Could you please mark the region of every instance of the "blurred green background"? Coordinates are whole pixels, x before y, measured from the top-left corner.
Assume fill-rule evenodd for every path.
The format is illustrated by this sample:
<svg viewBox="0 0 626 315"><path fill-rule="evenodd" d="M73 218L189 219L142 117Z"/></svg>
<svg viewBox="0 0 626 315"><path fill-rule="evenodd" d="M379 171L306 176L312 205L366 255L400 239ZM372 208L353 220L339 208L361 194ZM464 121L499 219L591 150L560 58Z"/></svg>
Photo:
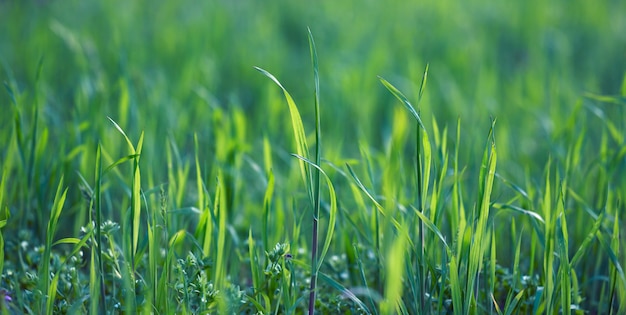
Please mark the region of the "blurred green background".
<svg viewBox="0 0 626 315"><path fill-rule="evenodd" d="M257 65L273 73L296 98L308 131L313 131L313 79L306 32L309 26L316 40L319 55L324 157L341 165L343 159L359 158L358 141L367 143L372 149L383 151L390 138L398 105L376 78L382 75L415 101L424 67L430 65L427 88L419 109L429 130L434 116L440 128L450 126L449 139L454 142L457 117L462 123L461 164L475 165L481 154L491 119L497 117L496 134L499 158L498 171L512 180L523 181L525 169L539 175L549 156L565 155L567 143L554 140L573 138L572 130L585 131L585 152L593 152L609 120L619 130L624 130L624 106L590 101L584 94L618 95L626 90L622 83L626 72L626 1L480 1L317 1L313 2L285 1L0 1L0 79L12 90L17 104L13 107L9 92L0 92L1 147L8 147L13 138L14 113L20 111L23 130L32 130L34 122L33 108L38 107L36 138L47 136L45 143L37 145L31 189L50 197L61 173L69 177L69 184L78 182L76 171L91 179L97 141L114 158L129 152L106 116L113 118L135 142L142 130L146 132L142 167L150 169L147 180L154 185L167 181L165 145L175 143L183 161L193 161L193 134L197 132L203 160L226 160L232 151L248 155L259 164L263 137L269 138L281 163L296 163L286 154L293 151L291 130L287 110L279 90L252 67ZM607 140L609 148L623 145L615 135ZM4 165L16 151L2 149ZM25 171L17 168L10 173L17 178ZM36 80L41 60L40 79Z"/></svg>
<svg viewBox="0 0 626 315"><path fill-rule="evenodd" d="M417 231L417 218L400 208L416 204L415 153L415 122L377 78L381 75L416 103L424 69L429 66L427 87L418 108L433 147L432 177L425 182L433 202L424 209L448 241L469 252L469 228L457 235L460 214L472 218L481 199L479 173L491 120L496 118L497 177L491 198L489 223L500 265L511 268L516 244L522 258L520 270L540 285L551 276L553 252L538 240L556 241L555 219L568 218L570 253L581 247L599 213L607 216L599 235L609 235L616 254L610 255L594 241L583 248L585 257L575 268L581 284L580 304L587 310L599 309L610 297L603 291L624 259L618 223L624 220L626 149L626 0L489 1L485 0L391 1L161 1L0 0L0 108L0 171L7 184L0 193L0 216L8 209L12 216L2 231L7 245L7 270L14 270L18 259L31 263L24 271L39 268L26 247L42 244L56 189L62 176L68 193L56 238L81 236L80 228L88 225L98 143L105 168L133 152L107 116L121 126L135 146L145 132L140 162L142 195L139 252L147 249L149 216L167 218L159 249L169 250L180 231L212 234L198 218L208 218L219 176L227 211L228 240L217 251L222 258L205 249L203 255L226 264L228 280L249 287L250 270L257 262L249 260L245 240L264 237L259 256L280 242L290 245L295 258L302 260L309 247L311 209L297 165L292 127L284 97L274 83L254 69L255 65L272 73L296 99L311 146L314 142L314 82L306 27L315 39L319 60L321 99L322 166L336 187L340 214L328 256L356 250L355 243L374 253L365 267L390 267L377 261L394 239L390 217L397 216ZM129 213L133 169L125 162L103 176L103 218L121 222L124 241L131 234L122 216ZM377 200L395 211L379 225L377 215L346 170L348 162ZM427 238L431 267L448 255L432 234ZM553 221L543 233L528 213ZM197 236L185 244L190 253L201 240ZM456 150L460 153L458 170L452 170ZM320 225L323 233L329 220L324 211ZM303 287L290 295L301 297L309 291ZM262 220L267 220L268 230L259 231ZM457 182L463 200L456 203ZM169 261L159 268L166 271L173 268ZM273 171L277 187L269 183ZM329 191L322 189L323 203ZM368 285L354 280L349 285ZM518 207L518 213L504 208Z"/></svg>

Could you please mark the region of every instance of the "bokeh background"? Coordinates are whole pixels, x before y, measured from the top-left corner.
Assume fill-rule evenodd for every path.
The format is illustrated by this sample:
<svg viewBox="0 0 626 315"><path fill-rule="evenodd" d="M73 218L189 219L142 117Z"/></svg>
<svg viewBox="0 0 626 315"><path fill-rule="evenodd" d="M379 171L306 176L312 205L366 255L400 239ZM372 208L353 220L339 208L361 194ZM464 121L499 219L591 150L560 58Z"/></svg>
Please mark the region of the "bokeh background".
<svg viewBox="0 0 626 315"><path fill-rule="evenodd" d="M496 138L500 161L498 172L513 182L525 182L525 173L540 175L549 158L564 156L571 139L584 132L585 152L597 152L600 141L617 150L623 144L624 102L597 102L588 95L623 95L626 69L626 3L622 1L451 1L318 1L310 3L287 1L0 1L0 76L7 89L0 94L1 147L8 148L17 136L12 127L19 113L24 149L33 153L32 165L23 168L6 166L15 180L10 195L29 188L41 200L51 200L57 180L63 174L74 184L92 176L96 145L100 141L110 157L127 155L127 146L106 117L114 119L135 142L146 131L142 165L150 169L148 186L167 182L165 147L174 143L181 162L193 162L194 134L198 135L201 159L208 165L219 159L223 165L234 161L233 156L259 157L264 137L270 140L277 159L276 170L291 168L295 162L287 155L294 150L289 117L280 90L252 67L259 66L273 73L295 97L309 132L313 130L313 77L307 38L307 26L316 40L319 57L324 158L339 165L346 160L359 159L359 143L365 143L375 151L384 152L395 126L411 135L413 130L397 102L379 82L377 76L385 77L415 102L425 65L430 66L425 94L419 108L427 129L450 127L449 140L460 149L461 165L469 165L467 174L476 174L491 119L497 119ZM457 119L461 120L462 143L454 144ZM7 161L16 151L3 149L1 158ZM78 204L81 195L76 189L69 194Z"/></svg>
<svg viewBox="0 0 626 315"><path fill-rule="evenodd" d="M2 201L13 217L2 231L9 244L24 236L17 231L32 231L34 241L44 239L51 204L61 176L69 190L58 236L76 236L87 223L88 185L93 185L97 145L101 143L105 167L130 153L127 143L107 117L115 121L135 145L144 131L141 159L142 187L151 209L158 208L158 190L167 190L167 208L182 218L172 227L194 229L198 222L191 208L199 204L195 168L200 167L206 191L212 192L219 169L225 173L233 247L240 250L251 226L260 221L269 168L276 173L275 222L303 222L291 205L307 199L295 159L288 154L295 151L290 118L282 93L270 80L254 69L255 65L272 73L294 97L310 137L309 144L314 143L314 85L307 30L314 34L319 60L324 168L335 184L347 217L356 212L344 164L351 163L375 193L387 190L391 171L398 171L398 201L409 204L414 198L415 121L380 82L378 75L392 83L416 105L424 69L428 66L428 81L418 110L434 145L434 169L442 166L443 155L458 151L467 210L475 203L482 156L492 119L496 120L494 133L498 156L498 177L492 198L493 202L509 202L538 211L546 172L552 169L552 186L565 176L572 191L579 193L567 205L573 244L581 244L588 230L587 214L602 208L608 200L622 210L625 191L626 69L626 0L426 1L253 1L71 0L29 1L0 0L0 80L5 85L0 94L0 168L7 181ZM104 217L118 221L129 206L131 169L125 164L106 176L103 198ZM297 242L298 224L276 230L270 237L276 242L289 239L306 249L306 236ZM580 274L595 276L609 261L597 248L590 253L599 260L580 265ZM516 239L505 220L496 230L502 241L497 246L506 254ZM446 178L442 209L449 209L451 178ZM341 252L341 243L352 235L340 234L330 251ZM592 286L585 288L589 301L602 301ZM510 265L512 255L503 254L499 262ZM304 223L300 235L310 235L310 227ZM442 142L448 142L447 152L439 152ZM454 228L439 227L450 237ZM360 214L365 227L369 215ZM520 219L530 231L529 220ZM407 154L398 158L395 149Z"/></svg>

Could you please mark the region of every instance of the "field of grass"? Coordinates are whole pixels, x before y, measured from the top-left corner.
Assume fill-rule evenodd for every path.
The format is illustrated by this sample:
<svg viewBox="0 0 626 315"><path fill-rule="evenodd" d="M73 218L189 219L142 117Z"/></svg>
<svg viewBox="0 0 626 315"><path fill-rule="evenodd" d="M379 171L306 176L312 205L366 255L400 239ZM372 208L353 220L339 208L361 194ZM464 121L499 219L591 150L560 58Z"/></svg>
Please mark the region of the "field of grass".
<svg viewBox="0 0 626 315"><path fill-rule="evenodd" d="M161 1L0 0L0 179L0 313L5 314L182 314L310 314L622 314L626 312L626 224L626 1L605 0L497 1L478 0L402 1Z"/></svg>

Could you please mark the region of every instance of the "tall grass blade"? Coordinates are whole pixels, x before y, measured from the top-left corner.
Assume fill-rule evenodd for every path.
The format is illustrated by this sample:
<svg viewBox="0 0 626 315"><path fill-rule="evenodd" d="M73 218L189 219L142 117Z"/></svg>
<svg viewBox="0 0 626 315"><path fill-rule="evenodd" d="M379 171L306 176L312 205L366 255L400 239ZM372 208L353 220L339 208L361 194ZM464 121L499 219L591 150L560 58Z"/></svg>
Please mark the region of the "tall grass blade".
<svg viewBox="0 0 626 315"><path fill-rule="evenodd" d="M520 291L513 299L510 303L506 303L508 304L505 310L504 314L507 315L512 315L515 310L518 304L522 298L525 292L525 290L520 290Z"/></svg>
<svg viewBox="0 0 626 315"><path fill-rule="evenodd" d="M523 288L514 298L513 295L518 286L520 277L520 273L519 264L520 260L521 244L523 234L523 230L518 239L516 247L515 252L513 267L513 280L512 284L511 289L508 293L504 308L504 314L509 315L515 310L517 304L521 298L524 291Z"/></svg>
<svg viewBox="0 0 626 315"><path fill-rule="evenodd" d="M317 165L305 158L294 154L291 154L295 157L305 162L314 168L321 173L326 180L327 185L329 190L329 197L330 205L328 223L326 234L323 246L317 262L316 269L318 272L321 266L330 246L333 236L334 232L336 219L337 215L337 199L335 190L333 185L330 179L326 173Z"/></svg>
<svg viewBox="0 0 626 315"><path fill-rule="evenodd" d="M314 91L315 130L315 138L316 142L315 146L316 152L315 159L316 171L314 171L312 184L314 213L312 232L313 233L312 242L312 266L318 270L321 262L331 240L327 238L328 245L325 242L324 249L321 256L316 258L318 247L318 229L320 210L320 174L321 170L319 166L321 162L321 127L320 102L319 70L318 65L317 53L314 40L310 28L307 28L311 59L313 67L314 81L315 88ZM309 314L314 314L315 310L317 272L312 274L311 283L311 289L309 301ZM329 224L329 231L334 230L334 218L333 217L332 228ZM336 211L336 199L332 198L334 205ZM335 216L331 210L331 217ZM327 177L327 180L330 184L330 180ZM334 188L331 193L334 195Z"/></svg>
<svg viewBox="0 0 626 315"><path fill-rule="evenodd" d="M55 300L59 279L60 278L55 276L50 283L50 284L47 295L46 312L47 315L51 315L54 314L54 302Z"/></svg>
<svg viewBox="0 0 626 315"><path fill-rule="evenodd" d="M451 249L448 245L445 237L438 227L430 220L430 218L425 215L420 211L414 207L411 208L415 211L414 212L424 224L427 228L433 232L441 242L446 250L451 250Z"/></svg>
<svg viewBox="0 0 626 315"><path fill-rule="evenodd" d="M615 302L619 299L623 299L626 294L623 290L626 290L626 284L623 280L621 284L617 281L617 267L611 269L611 277L610 298L609 309L612 313L614 309L618 309L618 313L622 308L624 308L623 304L618 307L614 307ZM614 220L611 243L611 248L614 252L619 253L620 247L620 234L619 213L618 208L620 207L616 205L614 213Z"/></svg>
<svg viewBox="0 0 626 315"><path fill-rule="evenodd" d="M2 177L0 181L0 274L2 274L4 269L5 256L4 247L4 238L2 233L2 229L6 226L10 218L10 212L8 206L5 205L5 189L7 174L7 169L3 167Z"/></svg>
<svg viewBox="0 0 626 315"><path fill-rule="evenodd" d="M215 256L215 271L214 280L217 289L224 290L226 283L226 267L228 262L229 254L226 248L227 220L227 205L224 196L224 189L223 176L221 170L218 172L216 193L215 194L214 210L218 223L217 239Z"/></svg>
<svg viewBox="0 0 626 315"><path fill-rule="evenodd" d="M254 68L270 79L281 88L287 102L290 114L296 146L296 153L301 156L306 157L310 157L305 133L301 117L298 109L292 97L279 81L271 74L262 68L256 67ZM302 161L300 164L301 174L304 181L308 187L312 187L312 180L309 168L308 168L307 164ZM309 196L312 204L313 203L314 197L311 190Z"/></svg>
<svg viewBox="0 0 626 315"><path fill-rule="evenodd" d="M490 199L494 181L497 158L497 153L493 136L493 131L495 124L495 119L490 129L488 139L488 143L484 151L483 166L480 173L479 191L481 192L479 199L479 209L477 220L472 229L472 244L469 250L469 257L467 274L468 276L465 288L465 302L463 306L464 312L470 312L475 299L474 295L476 288L477 280L484 256L484 241L487 236L487 226L490 209Z"/></svg>
<svg viewBox="0 0 626 315"><path fill-rule="evenodd" d="M267 251L270 247L269 234L268 230L270 215L271 206L274 190L275 183L273 171L270 169L268 176L269 176L268 181L267 187L265 193L263 205L263 209L264 211L263 215L262 234L263 246Z"/></svg>
<svg viewBox="0 0 626 315"><path fill-rule="evenodd" d="M572 295L571 290L572 285L571 280L571 267L569 259L569 253L568 249L569 245L569 236L567 228L567 224L563 206L564 201L563 198L563 188L559 198L557 209L559 213L557 220L558 231L556 236L558 245L558 250L560 259L559 270L560 283L561 301L560 306L562 314L570 314L572 301L571 300Z"/></svg>
<svg viewBox="0 0 626 315"><path fill-rule="evenodd" d="M41 292L45 293L47 297L42 302L42 309L45 309L47 314L51 314L52 310L47 307L52 306L50 299L54 300L56 293L56 287L52 288L50 283L51 279L50 264L51 249L56 232L58 221L65 203L68 188L63 189L63 176L59 182L54 199L48 223L46 234L46 242L43 255L40 275L41 287Z"/></svg>
<svg viewBox="0 0 626 315"><path fill-rule="evenodd" d="M405 95L390 83L388 81L381 77L379 77L379 79L384 86L398 99L400 100L409 111L411 114L417 121L419 125L422 129L426 129L425 128L420 117L418 113L408 100Z"/></svg>
<svg viewBox="0 0 626 315"><path fill-rule="evenodd" d="M133 174L131 186L132 187L131 192L131 237L132 251L131 260L133 263L133 271L135 270L134 261L135 263L134 255L136 254L138 241L141 212L141 178L139 164L139 158L142 150L144 135L142 132L136 149L133 144L121 127L111 118L107 117L117 130L121 133L128 145L132 156L134 156L133 170Z"/></svg>
<svg viewBox="0 0 626 315"><path fill-rule="evenodd" d="M346 167L347 167L350 174L355 182L357 186L372 202L379 213L386 217L386 211L382 205L373 197L367 189L356 175L356 174L350 165L346 163ZM396 219L392 217L391 219L394 226L395 226L396 230L400 230L401 225ZM410 239L409 242L413 244Z"/></svg>
<svg viewBox="0 0 626 315"><path fill-rule="evenodd" d="M554 305L553 300L555 290L554 259L553 253L555 249L554 239L556 226L554 216L554 212L552 208L551 185L551 179L550 175L551 165L550 160L546 168L546 173L544 195L541 207L542 207L545 223L544 235L545 239L543 257L544 255L543 268L545 280L544 292L543 292L545 311L548 314L552 314Z"/></svg>
<svg viewBox="0 0 626 315"><path fill-rule="evenodd" d="M464 287L459 278L460 271L459 268L459 264L457 260L457 256L449 252L448 251L448 256L450 256L450 286L452 297L452 305L454 306L453 311L455 315L460 315L464 314L463 300L461 291L463 287Z"/></svg>
<svg viewBox="0 0 626 315"><path fill-rule="evenodd" d="M404 313L402 310L402 300L404 281L404 266L406 251L407 239L402 235L406 233L399 233L392 245L387 254L386 265L385 290L384 298L380 306L381 314L393 314Z"/></svg>
<svg viewBox="0 0 626 315"><path fill-rule="evenodd" d="M132 247L133 253L137 254L137 248L139 237L140 224L141 212L141 174L139 165L139 161L143 145L144 134L142 131L137 147L137 149L132 153L136 155L134 160L133 167L132 189L131 194L131 203L132 225ZM134 264L134 258L133 261Z"/></svg>
<svg viewBox="0 0 626 315"><path fill-rule="evenodd" d="M248 246L251 272L251 276L253 284L253 288L254 292L261 289L261 284L263 280L260 273L259 269L260 262L258 256L256 247L256 243L253 237L252 230L253 229L249 229Z"/></svg>
<svg viewBox="0 0 626 315"><path fill-rule="evenodd" d="M101 229L102 223L101 194L102 178L103 173L102 169L101 146L99 142L97 147L95 169L95 184L93 201L93 207L95 210L95 217L90 221L95 223L95 228L96 230L94 243L96 247L95 260L93 250L92 251L92 262L97 261L97 266L92 265L90 277L91 280L90 285L91 289L90 292L92 295L92 311L96 310L105 313L107 308L104 294L105 290L104 275L104 266L102 250L102 233ZM96 301L93 301L95 299L100 299L100 302ZM95 293L99 296L94 296Z"/></svg>

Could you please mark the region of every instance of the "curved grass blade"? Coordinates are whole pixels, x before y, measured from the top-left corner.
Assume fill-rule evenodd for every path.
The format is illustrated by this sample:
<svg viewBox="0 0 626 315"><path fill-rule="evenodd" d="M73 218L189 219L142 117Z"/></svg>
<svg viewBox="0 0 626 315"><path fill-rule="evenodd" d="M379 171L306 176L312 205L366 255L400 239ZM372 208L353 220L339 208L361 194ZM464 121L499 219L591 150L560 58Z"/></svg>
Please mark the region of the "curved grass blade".
<svg viewBox="0 0 626 315"><path fill-rule="evenodd" d="M511 303L506 306L504 315L512 315L515 310L517 306L517 305L523 296L525 292L525 291L523 288L514 298Z"/></svg>
<svg viewBox="0 0 626 315"><path fill-rule="evenodd" d="M306 157L310 156L306 139L306 135L304 129L301 117L297 107L292 97L279 81L271 74L262 68L254 67L254 68L273 81L277 85L280 87L283 92L289 108L296 146L296 153L301 156ZM311 187L311 180L312 182L310 171L306 163L302 161L300 164L301 172L304 181ZM314 197L311 191L309 191L309 196L312 202Z"/></svg>
<svg viewBox="0 0 626 315"><path fill-rule="evenodd" d="M345 287L340 283L335 280L328 275L320 271L319 276L320 279L339 291L346 297L354 302L366 312L366 314L373 314L362 301L350 290ZM310 269L310 266L306 263L300 260L292 259L292 262L297 265L304 269Z"/></svg>
<svg viewBox="0 0 626 315"><path fill-rule="evenodd" d="M495 172L497 161L497 153L493 136L493 130L495 122L494 120L489 132L488 143L485 149L482 166L484 166L479 174L480 182L479 211L477 217L477 222L473 227L473 236L472 245L469 250L468 275L465 292L466 292L464 310L469 313L474 297L474 293L476 289L476 284L485 250L484 245L484 239L487 235L488 229L487 225L490 211L490 200L495 176Z"/></svg>
<svg viewBox="0 0 626 315"><path fill-rule="evenodd" d="M375 198L371 195L367 189L356 175L354 171L350 165L346 163L349 172L354 180L356 184L360 189L372 202L375 206L378 211L384 216L386 216L386 211L383 206L378 203ZM400 230L400 224L395 218L391 218L392 222L396 228L396 229ZM410 239L411 245L413 244Z"/></svg>
<svg viewBox="0 0 626 315"><path fill-rule="evenodd" d="M425 215L417 209L415 207L411 206L415 213L425 225L425 226L433 232L439 239L443 244L446 250L451 250L446 241L445 237L433 222Z"/></svg>
<svg viewBox="0 0 626 315"><path fill-rule="evenodd" d="M404 266L407 247L407 238L401 236L406 233L399 233L399 236L393 242L387 254L387 259L385 289L384 300L380 303L381 314L406 313L402 302L403 288L405 275L404 274L405 270ZM404 230L407 228L403 226L402 229Z"/></svg>
<svg viewBox="0 0 626 315"><path fill-rule="evenodd" d="M51 309L54 298L56 296L56 284L54 280L50 283L50 263L51 249L53 242L54 235L56 234L57 224L65 202L68 190L68 188L62 189L63 185L63 177L61 177L56 191L48 223L46 235L46 244L42 259L40 279L41 283L41 291L47 294L47 301L44 306L47 314L52 314L52 309Z"/></svg>
<svg viewBox="0 0 626 315"><path fill-rule="evenodd" d="M308 35L311 58L313 66L315 90L314 89L315 129L316 148L315 163L318 167L321 162L321 123L319 103L319 73L317 55L315 44L311 31L308 28ZM314 172L312 186L309 190L313 190L314 217L319 218L320 204L320 175L321 169L316 167L317 171ZM317 260L317 246L318 220L313 220L313 234L312 242L314 243L312 253L313 266ZM309 313L314 315L315 311L316 279L312 279L311 284L311 290L309 300ZM322 256L318 263L318 269L323 258ZM332 227L334 230L334 221Z"/></svg>
<svg viewBox="0 0 626 315"><path fill-rule="evenodd" d="M328 176L320 167L309 160L301 156L294 154L291 155L295 157L308 164L316 169L323 175L326 180L328 187L329 191L330 207L329 220L327 230L323 247L318 259L316 270L319 270L327 252L330 246L331 241L333 236L335 226L337 211L337 202L336 193L333 184Z"/></svg>
<svg viewBox="0 0 626 315"><path fill-rule="evenodd" d="M379 79L384 86L399 100L402 102L412 115L417 121L419 125L422 129L425 129L420 117L418 113L408 100L405 95L385 79L379 76Z"/></svg>
<svg viewBox="0 0 626 315"><path fill-rule="evenodd" d="M623 286L626 286L626 277L625 275L622 267L617 256L611 247L611 245L606 239L602 233L597 233L597 238L599 239L600 243L608 256L611 262L615 268L618 274Z"/></svg>
<svg viewBox="0 0 626 315"><path fill-rule="evenodd" d="M601 228L604 216L604 212L601 212L597 219L596 219L592 228L585 239L577 250L569 264L573 267L575 267L583 256L590 244L595 239L596 235L600 228Z"/></svg>
<svg viewBox="0 0 626 315"><path fill-rule="evenodd" d="M545 224L545 222L543 218L538 214L532 211L524 209L515 205L498 203L495 203L491 206L495 209L507 209L524 214L537 221L543 223L541 224Z"/></svg>

